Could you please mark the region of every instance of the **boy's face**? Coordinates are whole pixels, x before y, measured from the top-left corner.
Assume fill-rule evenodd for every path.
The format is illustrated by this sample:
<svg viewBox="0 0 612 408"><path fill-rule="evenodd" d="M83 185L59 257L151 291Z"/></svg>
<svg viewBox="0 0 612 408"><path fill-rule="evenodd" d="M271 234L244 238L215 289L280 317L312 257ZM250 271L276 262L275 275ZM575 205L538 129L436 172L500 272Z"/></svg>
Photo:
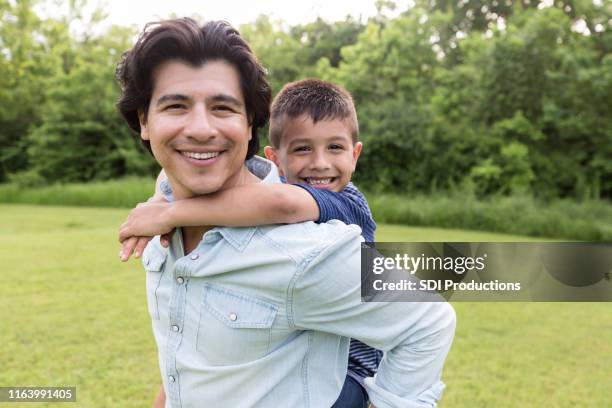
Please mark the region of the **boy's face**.
<svg viewBox="0 0 612 408"><path fill-rule="evenodd" d="M326 120L320 121L315 124L309 116L303 115L293 119L286 118L287 123L278 148L265 147L266 157L274 162L279 168L281 175L284 175L289 183L306 183L316 188L329 190L338 192L345 188L352 176L362 147L362 143L353 144L349 126L343 120Z"/></svg>

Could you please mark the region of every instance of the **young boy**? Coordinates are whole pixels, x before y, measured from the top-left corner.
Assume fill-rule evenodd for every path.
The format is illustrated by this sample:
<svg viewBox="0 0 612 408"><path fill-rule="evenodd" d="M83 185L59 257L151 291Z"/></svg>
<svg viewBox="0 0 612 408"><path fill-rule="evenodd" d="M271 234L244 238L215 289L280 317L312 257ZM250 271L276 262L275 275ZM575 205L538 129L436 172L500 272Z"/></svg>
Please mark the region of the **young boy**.
<svg viewBox="0 0 612 408"><path fill-rule="evenodd" d="M361 227L364 239L369 242L373 241L376 226L364 196L350 182L363 145L358 140L358 123L351 95L339 86L316 79L307 79L286 85L272 103L269 137L271 145L265 148L265 155L278 166L280 174L288 184L250 184L222 191L213 195L185 200L167 202L162 196L172 199L170 189L163 171L158 179L156 195L150 202L140 205L132 211L120 230L122 246L121 259L125 262L133 252L139 257L151 236L168 233L178 226L218 225L234 227L309 221L322 222L338 219L348 224L356 224ZM348 374L340 396L334 407L366 407L368 398L362 384L364 377L374 376L383 353L353 339L350 346Z"/></svg>

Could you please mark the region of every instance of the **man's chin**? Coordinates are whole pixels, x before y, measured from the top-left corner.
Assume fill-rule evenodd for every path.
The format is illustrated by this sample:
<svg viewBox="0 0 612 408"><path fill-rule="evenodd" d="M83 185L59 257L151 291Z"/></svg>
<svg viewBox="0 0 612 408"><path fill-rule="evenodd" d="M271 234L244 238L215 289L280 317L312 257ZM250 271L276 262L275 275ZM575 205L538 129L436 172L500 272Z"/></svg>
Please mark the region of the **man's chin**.
<svg viewBox="0 0 612 408"><path fill-rule="evenodd" d="M178 189L173 189L175 192L175 199L183 199L215 193L222 188L222 183L218 182L208 182L204 183L201 182L197 183L186 183L182 185L182 188Z"/></svg>
<svg viewBox="0 0 612 408"><path fill-rule="evenodd" d="M221 190L221 185L209 185L205 186L198 186L193 188L192 191L192 195L194 196L198 196L211 194Z"/></svg>

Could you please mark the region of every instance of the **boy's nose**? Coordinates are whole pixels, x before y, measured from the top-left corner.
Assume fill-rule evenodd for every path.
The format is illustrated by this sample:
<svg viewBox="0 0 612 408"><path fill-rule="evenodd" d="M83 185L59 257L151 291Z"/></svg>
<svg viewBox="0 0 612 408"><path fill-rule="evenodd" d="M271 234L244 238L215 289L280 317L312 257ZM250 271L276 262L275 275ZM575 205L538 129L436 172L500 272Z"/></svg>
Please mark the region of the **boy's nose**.
<svg viewBox="0 0 612 408"><path fill-rule="evenodd" d="M318 154L315 154L311 163L311 169L316 170L322 171L330 169L331 166L329 161L326 155L322 153Z"/></svg>

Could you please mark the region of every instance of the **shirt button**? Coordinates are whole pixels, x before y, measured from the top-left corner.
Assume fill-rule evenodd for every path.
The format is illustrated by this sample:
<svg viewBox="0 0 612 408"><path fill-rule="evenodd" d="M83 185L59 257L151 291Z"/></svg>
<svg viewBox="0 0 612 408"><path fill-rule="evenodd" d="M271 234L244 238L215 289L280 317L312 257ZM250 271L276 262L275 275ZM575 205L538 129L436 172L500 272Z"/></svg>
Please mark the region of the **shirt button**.
<svg viewBox="0 0 612 408"><path fill-rule="evenodd" d="M237 319L237 315L235 313L231 313L229 316L229 319L232 321L236 321Z"/></svg>
<svg viewBox="0 0 612 408"><path fill-rule="evenodd" d="M195 253L191 255L190 258L192 260L197 260L199 257L200 256L196 253Z"/></svg>
<svg viewBox="0 0 612 408"><path fill-rule="evenodd" d="M174 325L171 327L172 331L177 332L179 331L179 327L178 325Z"/></svg>
<svg viewBox="0 0 612 408"><path fill-rule="evenodd" d="M170 375L169 374L168 378L170 382L174 383L176 380L174 376Z"/></svg>
<svg viewBox="0 0 612 408"><path fill-rule="evenodd" d="M178 282L176 283L183 284L184 282L184 278L179 276L180 277L177 277L176 281Z"/></svg>

